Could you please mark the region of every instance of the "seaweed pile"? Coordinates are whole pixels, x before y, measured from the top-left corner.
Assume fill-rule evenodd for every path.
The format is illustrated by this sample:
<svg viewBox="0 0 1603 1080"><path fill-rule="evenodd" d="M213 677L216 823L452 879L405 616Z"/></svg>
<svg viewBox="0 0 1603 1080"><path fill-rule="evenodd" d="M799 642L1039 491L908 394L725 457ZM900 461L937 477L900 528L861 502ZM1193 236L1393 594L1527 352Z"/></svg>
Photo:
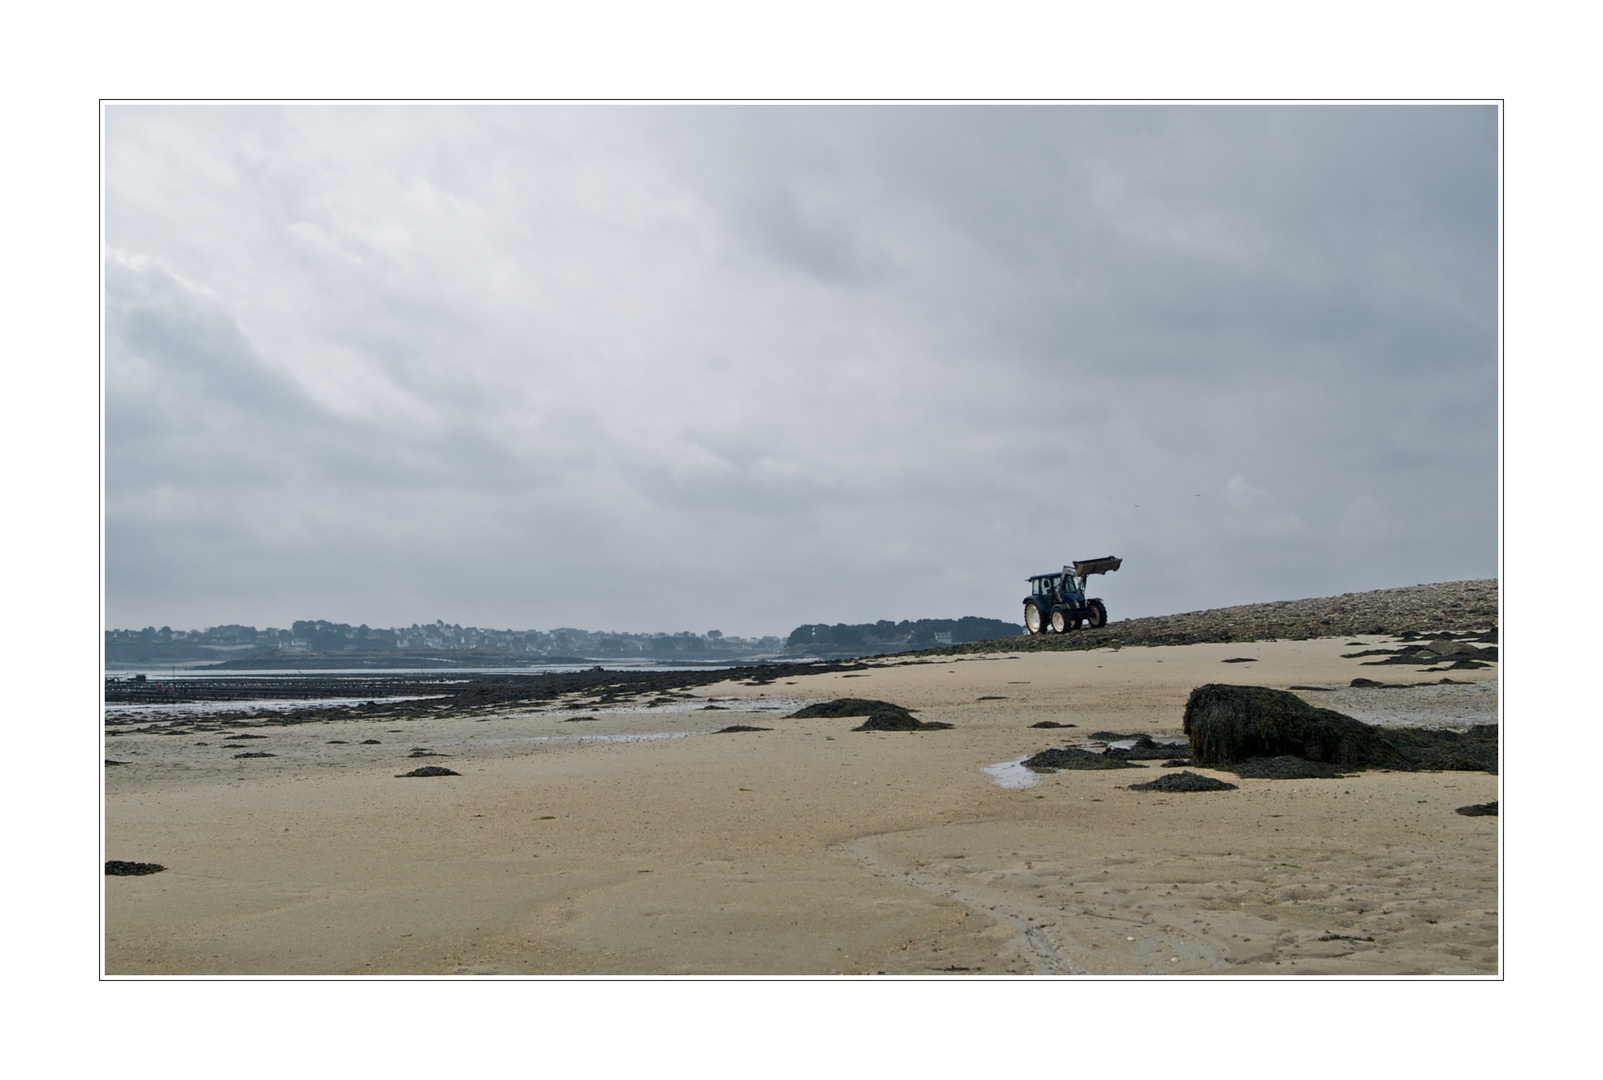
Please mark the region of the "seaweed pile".
<svg viewBox="0 0 1603 1080"><path fill-rule="evenodd" d="M1255 757L1236 763L1228 769L1242 778L1251 779L1336 779L1348 774L1336 766L1289 755L1271 757Z"/></svg>
<svg viewBox="0 0 1603 1080"><path fill-rule="evenodd" d="M1021 764L1035 772L1048 773L1060 770L1097 770L1135 768L1144 768L1145 766L1102 753L1072 747L1068 748L1051 748L1025 759Z"/></svg>
<svg viewBox="0 0 1603 1080"><path fill-rule="evenodd" d="M166 870L164 866L160 864L115 860L110 860L105 863L104 874L112 876L140 876L152 874Z"/></svg>
<svg viewBox="0 0 1603 1080"><path fill-rule="evenodd" d="M834 718L868 716L881 712L891 713L913 719L910 711L892 703L871 699L845 697L808 706L788 715L788 719Z"/></svg>
<svg viewBox="0 0 1603 1080"><path fill-rule="evenodd" d="M885 711L878 711L869 715L865 722L850 730L857 731L894 731L903 732L950 729L954 726L948 723L932 721L928 722L920 721L904 713L896 713Z"/></svg>
<svg viewBox="0 0 1603 1080"><path fill-rule="evenodd" d="M800 719L817 718L865 717L865 722L851 730L855 731L915 731L949 729L953 726L949 723L920 721L906 708L887 702L871 699L842 698L805 707L786 718Z"/></svg>
<svg viewBox="0 0 1603 1080"><path fill-rule="evenodd" d="M1089 738L1106 742L1134 740L1131 747L1108 747L1099 753L1082 747L1052 748L1025 759L1021 764L1037 772L1053 772L1060 769L1093 770L1140 767L1136 762L1172 758L1178 746L1160 744L1144 733L1130 734L1106 731L1091 733Z"/></svg>
<svg viewBox="0 0 1603 1080"><path fill-rule="evenodd" d="M1259 687L1210 684L1194 689L1186 705L1183 729L1190 738L1194 764L1240 772L1238 765L1268 777L1324 775L1278 759L1291 758L1347 770L1382 769L1401 771L1497 771L1497 726L1475 725L1466 732L1437 729L1384 729L1331 710L1311 706L1291 692Z"/></svg>
<svg viewBox="0 0 1603 1080"><path fill-rule="evenodd" d="M1236 790L1237 785L1187 771L1182 772L1165 774L1151 782L1129 785L1129 790L1181 793L1211 791Z"/></svg>
<svg viewBox="0 0 1603 1080"><path fill-rule="evenodd" d="M1364 661L1365 665L1401 664L1414 665L1447 665L1426 667L1431 671L1485 668L1498 659L1498 631L1492 630L1477 634L1453 634L1444 632L1431 634L1406 632L1398 636L1406 643L1402 647L1394 649L1378 648L1342 655L1346 659L1383 655L1385 659ZM1487 644L1486 648L1478 648L1472 642Z"/></svg>
<svg viewBox="0 0 1603 1080"><path fill-rule="evenodd" d="M436 766L424 766L403 774L397 774L397 778L456 776L462 775L448 768Z"/></svg>
<svg viewBox="0 0 1603 1080"><path fill-rule="evenodd" d="M1096 734L1092 738L1101 738L1105 741L1122 741L1134 738L1134 745L1127 748L1110 746L1103 752L1107 757L1132 761L1163 760L1172 758L1179 748L1178 744L1161 744L1154 741L1150 736L1145 734L1131 735L1111 735L1105 732Z"/></svg>

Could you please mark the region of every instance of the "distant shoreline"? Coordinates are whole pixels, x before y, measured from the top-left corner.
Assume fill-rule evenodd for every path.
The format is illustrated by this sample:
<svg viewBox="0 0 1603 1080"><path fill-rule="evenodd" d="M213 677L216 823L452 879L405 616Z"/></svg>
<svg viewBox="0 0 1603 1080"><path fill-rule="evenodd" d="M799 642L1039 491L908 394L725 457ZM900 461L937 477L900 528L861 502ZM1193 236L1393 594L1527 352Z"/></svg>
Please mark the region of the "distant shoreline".
<svg viewBox="0 0 1603 1080"><path fill-rule="evenodd" d="M381 671L489 668L535 672L550 666L615 665L631 671L666 667L719 669L902 656L937 656L982 653L1308 639L1333 636L1417 634L1495 630L1499 623L1499 583L1495 578L1430 584L1114 621L1099 629L1015 637L891 652L811 646L804 655L773 654L693 659L687 657L523 656L492 650L341 650L321 652L260 651L220 662L168 661L106 661L106 671L182 667L186 672L371 670Z"/></svg>

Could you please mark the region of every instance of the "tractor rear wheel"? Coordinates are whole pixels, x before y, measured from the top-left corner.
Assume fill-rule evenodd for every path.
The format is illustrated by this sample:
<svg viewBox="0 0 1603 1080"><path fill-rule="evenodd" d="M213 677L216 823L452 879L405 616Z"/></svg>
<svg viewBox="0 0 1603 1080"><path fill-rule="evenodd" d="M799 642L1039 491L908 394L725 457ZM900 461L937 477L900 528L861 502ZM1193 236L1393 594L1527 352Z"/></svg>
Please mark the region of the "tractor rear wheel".
<svg viewBox="0 0 1603 1080"><path fill-rule="evenodd" d="M1024 622L1028 634L1035 635L1042 633L1045 627L1040 608L1032 603L1026 603L1024 609Z"/></svg>
<svg viewBox="0 0 1603 1080"><path fill-rule="evenodd" d="M1100 600L1094 599L1089 602L1089 615L1087 619L1088 625L1093 628L1099 628L1105 625L1107 621L1107 615L1105 607Z"/></svg>
<svg viewBox="0 0 1603 1080"><path fill-rule="evenodd" d="M1053 612L1051 619L1051 625L1054 632L1061 634L1067 632L1069 628L1069 620L1066 613L1060 609Z"/></svg>

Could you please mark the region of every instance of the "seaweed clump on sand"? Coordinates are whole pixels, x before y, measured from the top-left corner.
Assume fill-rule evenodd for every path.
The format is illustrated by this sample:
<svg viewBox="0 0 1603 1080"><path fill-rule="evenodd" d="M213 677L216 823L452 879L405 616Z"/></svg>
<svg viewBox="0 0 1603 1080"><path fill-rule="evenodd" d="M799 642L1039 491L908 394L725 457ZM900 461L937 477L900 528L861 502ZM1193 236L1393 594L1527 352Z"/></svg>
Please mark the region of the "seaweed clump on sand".
<svg viewBox="0 0 1603 1080"><path fill-rule="evenodd" d="M920 721L905 712L878 711L868 716L862 724L850 730L859 731L913 732L917 731L949 729L953 727L950 723Z"/></svg>
<svg viewBox="0 0 1603 1080"><path fill-rule="evenodd" d="M736 724L719 729L714 733L720 734L725 733L754 732L770 731L770 728L756 726Z"/></svg>
<svg viewBox="0 0 1603 1080"><path fill-rule="evenodd" d="M807 706L787 716L792 719L833 718L868 716L881 712L888 712L912 719L911 713L903 707L884 701L848 697L836 699Z"/></svg>
<svg viewBox="0 0 1603 1080"><path fill-rule="evenodd" d="M1392 760L1380 763L1380 767L1395 769L1399 771L1483 771L1494 774L1498 771L1497 728L1493 725L1477 725L1465 733L1436 729L1400 729L1386 732L1387 745L1394 755Z"/></svg>
<svg viewBox="0 0 1603 1080"><path fill-rule="evenodd" d="M1045 720L1030 725L1031 728L1052 729L1077 727L1077 725L1070 723L1062 723L1049 720Z"/></svg>
<svg viewBox="0 0 1603 1080"><path fill-rule="evenodd" d="M166 870L165 866L160 864L115 860L110 860L105 863L105 874L111 876L139 876L157 873Z"/></svg>
<svg viewBox="0 0 1603 1080"><path fill-rule="evenodd" d="M1025 759L1021 764L1035 772L1053 772L1059 770L1092 770L1145 768L1140 764L1079 748L1051 748Z"/></svg>
<svg viewBox="0 0 1603 1080"><path fill-rule="evenodd" d="M1240 777L1248 779L1337 779L1345 775L1337 766L1288 755L1271 757L1253 757L1233 765L1229 769Z"/></svg>
<svg viewBox="0 0 1603 1080"><path fill-rule="evenodd" d="M1150 782L1129 785L1129 790L1138 791L1175 792L1175 793L1213 791L1237 790L1237 785L1187 771L1182 772L1165 774Z"/></svg>
<svg viewBox="0 0 1603 1080"><path fill-rule="evenodd" d="M1499 805L1497 800L1489 803L1473 805L1457 808L1456 813L1466 816L1499 816Z"/></svg>
<svg viewBox="0 0 1603 1080"><path fill-rule="evenodd" d="M397 778L424 777L457 776L462 775L448 768L436 766L424 766L403 774L397 774Z"/></svg>
<svg viewBox="0 0 1603 1080"><path fill-rule="evenodd" d="M1311 706L1290 692L1262 687L1209 684L1192 691L1184 713L1184 731L1190 737L1193 761L1200 766L1232 769L1255 758L1294 758L1350 770L1374 768L1401 771L1497 771L1497 731L1495 725L1476 725L1466 732L1437 729L1382 729L1333 710Z"/></svg>
<svg viewBox="0 0 1603 1080"><path fill-rule="evenodd" d="M787 718L803 719L818 718L866 717L865 722L851 730L855 731L915 731L949 729L953 726L949 723L920 721L906 708L887 702L872 699L842 698L809 706L790 714Z"/></svg>
<svg viewBox="0 0 1603 1080"><path fill-rule="evenodd" d="M1163 760L1172 758L1179 747L1175 744L1159 744L1148 736L1143 734L1138 737L1130 748L1108 747L1103 753L1108 757L1129 760Z"/></svg>

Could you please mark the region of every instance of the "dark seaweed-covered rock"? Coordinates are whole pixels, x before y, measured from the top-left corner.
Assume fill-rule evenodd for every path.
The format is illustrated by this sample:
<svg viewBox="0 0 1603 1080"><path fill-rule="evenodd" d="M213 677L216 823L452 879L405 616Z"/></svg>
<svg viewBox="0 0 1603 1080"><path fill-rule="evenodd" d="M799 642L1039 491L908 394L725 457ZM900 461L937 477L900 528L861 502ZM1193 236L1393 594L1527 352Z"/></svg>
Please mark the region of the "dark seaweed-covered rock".
<svg viewBox="0 0 1603 1080"><path fill-rule="evenodd" d="M105 874L111 876L139 876L157 873L167 869L161 864L112 860L105 862Z"/></svg>
<svg viewBox="0 0 1603 1080"><path fill-rule="evenodd" d="M111 759L104 759L104 766L120 766L127 765L129 762Z"/></svg>
<svg viewBox="0 0 1603 1080"><path fill-rule="evenodd" d="M1108 731L1098 731L1090 734L1087 738L1106 742L1130 740L1138 741L1144 739L1150 740L1150 736L1145 733L1120 733Z"/></svg>
<svg viewBox="0 0 1603 1080"><path fill-rule="evenodd" d="M238 754L232 756L236 759L249 758L271 758L278 755L268 752L246 752Z"/></svg>
<svg viewBox="0 0 1603 1080"><path fill-rule="evenodd" d="M1162 763L1162 767L1169 768L1183 767L1192 764L1189 758L1183 759L1174 759L1166 760Z"/></svg>
<svg viewBox="0 0 1603 1080"><path fill-rule="evenodd" d="M1499 803L1494 801L1489 803L1473 805L1457 808L1456 813L1466 816L1499 816Z"/></svg>
<svg viewBox="0 0 1603 1080"><path fill-rule="evenodd" d="M1026 759L1021 764L1037 772L1050 772L1062 769L1075 770L1100 770L1146 767L1139 764L1078 748L1051 748Z"/></svg>
<svg viewBox="0 0 1603 1080"><path fill-rule="evenodd" d="M428 757L451 756L433 751L426 748L416 747L407 756L410 758L423 758Z"/></svg>
<svg viewBox="0 0 1603 1080"><path fill-rule="evenodd" d="M941 722L921 722L903 710L894 711L880 710L869 715L862 725L850 729L854 731L882 731L903 732L949 729L954 725Z"/></svg>
<svg viewBox="0 0 1603 1080"><path fill-rule="evenodd" d="M1047 729L1070 728L1078 727L1072 723L1060 723L1055 721L1045 720L1030 725L1031 728L1043 728Z"/></svg>
<svg viewBox="0 0 1603 1080"><path fill-rule="evenodd" d="M380 740L369 738L371 739L362 740L359 745L382 745Z"/></svg>
<svg viewBox="0 0 1603 1080"><path fill-rule="evenodd" d="M1250 779L1334 779L1346 775L1333 765L1308 760L1303 758L1286 755L1273 757L1254 757L1229 767L1239 777Z"/></svg>
<svg viewBox="0 0 1603 1080"><path fill-rule="evenodd" d="M1493 725L1478 725L1468 733L1441 729L1376 727L1331 710L1313 707L1285 690L1210 684L1193 691L1185 710L1184 728L1191 739L1193 761L1202 766L1234 768L1254 758L1294 758L1350 770L1375 768L1405 771L1497 771L1497 734ZM1283 763L1268 767L1283 772L1304 767ZM1274 774L1270 778L1305 778Z"/></svg>
<svg viewBox="0 0 1603 1080"><path fill-rule="evenodd" d="M1408 771L1484 771L1496 774L1498 762L1497 730L1495 725L1479 725L1465 733L1440 729L1392 729L1383 733L1388 753L1385 759L1375 763L1379 767Z"/></svg>
<svg viewBox="0 0 1603 1080"><path fill-rule="evenodd" d="M1234 663L1257 662L1257 658L1239 657L1232 658L1228 658L1221 661L1223 663Z"/></svg>
<svg viewBox="0 0 1603 1080"><path fill-rule="evenodd" d="M713 733L729 733L769 731L773 729L763 727L737 724L720 729Z"/></svg>
<svg viewBox="0 0 1603 1080"><path fill-rule="evenodd" d="M1209 684L1193 690L1185 708L1183 730L1190 737L1193 761L1205 767L1228 765L1254 757L1293 756L1315 761L1352 766L1378 762L1388 756L1376 728L1343 714L1310 705L1291 692L1262 687Z"/></svg>
<svg viewBox="0 0 1603 1080"><path fill-rule="evenodd" d="M593 715L586 715L584 716L577 716L565 718L562 722L571 722L594 721L601 719L597 716Z"/></svg>
<svg viewBox="0 0 1603 1080"><path fill-rule="evenodd" d="M328 740L326 744L331 745L348 745L348 740L333 739L335 740Z"/></svg>
<svg viewBox="0 0 1603 1080"><path fill-rule="evenodd" d="M403 774L398 774L396 778L421 777L458 776L462 775L447 768L436 766L424 766Z"/></svg>
<svg viewBox="0 0 1603 1080"><path fill-rule="evenodd" d="M706 704L698 711L729 711L726 707L713 704Z"/></svg>
<svg viewBox="0 0 1603 1080"><path fill-rule="evenodd" d="M1150 782L1129 785L1129 790L1136 791L1181 792L1191 792L1237 790L1236 785L1188 771L1165 774Z"/></svg>
<svg viewBox="0 0 1603 1080"><path fill-rule="evenodd" d="M267 736L257 734L234 732L229 735L229 738L236 740L266 739Z"/></svg>
<svg viewBox="0 0 1603 1080"><path fill-rule="evenodd" d="M908 710L892 703L870 699L842 698L807 706L791 714L786 718L803 719L817 718L872 717L877 714L888 713L916 722ZM886 729L881 728L876 730L915 730L910 728Z"/></svg>

